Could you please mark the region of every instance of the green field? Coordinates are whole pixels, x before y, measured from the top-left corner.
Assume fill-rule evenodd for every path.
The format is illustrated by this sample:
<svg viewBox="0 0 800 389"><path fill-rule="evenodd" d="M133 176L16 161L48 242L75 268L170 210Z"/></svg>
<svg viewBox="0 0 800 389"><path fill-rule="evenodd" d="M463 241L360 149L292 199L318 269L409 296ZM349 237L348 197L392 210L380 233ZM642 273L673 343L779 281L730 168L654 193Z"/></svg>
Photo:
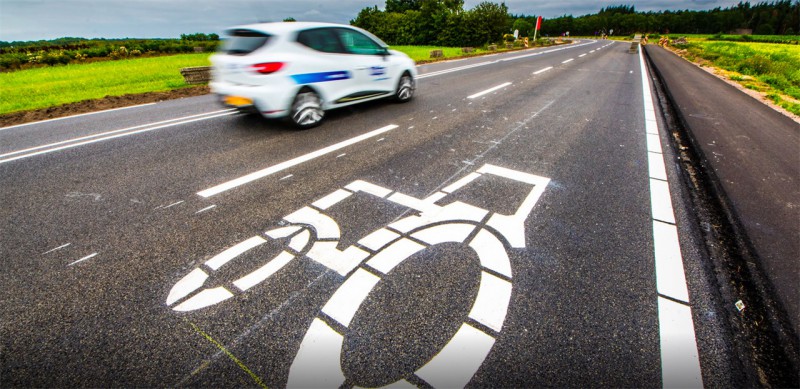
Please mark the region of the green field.
<svg viewBox="0 0 800 389"><path fill-rule="evenodd" d="M739 35L713 34L668 34L671 40L682 36L692 40L722 41L745 42L770 43L790 44L797 45L800 41L800 36L796 35Z"/></svg>
<svg viewBox="0 0 800 389"><path fill-rule="evenodd" d="M739 82L748 88L763 92L777 104L794 113L800 115L800 46L783 44L742 42L727 42L690 40L688 44L680 48L686 49L685 57L694 61L701 59L728 72L728 77L733 80Z"/></svg>
<svg viewBox="0 0 800 389"><path fill-rule="evenodd" d="M170 90L188 86L179 71L182 67L209 66L208 54L183 54L179 55L133 59L44 67L19 71L0 73L0 114L44 108L79 101L119 95Z"/></svg>

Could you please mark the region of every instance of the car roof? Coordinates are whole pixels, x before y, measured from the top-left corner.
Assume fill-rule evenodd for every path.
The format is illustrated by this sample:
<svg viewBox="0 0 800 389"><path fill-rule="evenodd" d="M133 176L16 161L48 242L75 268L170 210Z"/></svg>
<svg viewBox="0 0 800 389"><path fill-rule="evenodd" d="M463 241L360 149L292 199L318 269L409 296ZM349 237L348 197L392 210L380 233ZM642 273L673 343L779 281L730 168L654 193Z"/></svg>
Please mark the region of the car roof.
<svg viewBox="0 0 800 389"><path fill-rule="evenodd" d="M226 29L226 32L238 29L247 29L254 30L276 35L282 35L291 32L313 28L328 27L335 27L354 28L353 26L333 23L313 22L273 22L269 23L261 23L242 25Z"/></svg>

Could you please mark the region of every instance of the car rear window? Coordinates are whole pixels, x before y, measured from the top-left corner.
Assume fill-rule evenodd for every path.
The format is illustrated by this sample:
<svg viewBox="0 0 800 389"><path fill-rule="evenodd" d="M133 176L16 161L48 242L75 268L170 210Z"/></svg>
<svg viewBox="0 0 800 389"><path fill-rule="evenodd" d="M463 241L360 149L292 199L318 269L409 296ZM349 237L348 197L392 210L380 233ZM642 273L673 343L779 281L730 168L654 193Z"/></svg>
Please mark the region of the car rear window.
<svg viewBox="0 0 800 389"><path fill-rule="evenodd" d="M227 37L221 48L220 52L233 55L246 55L267 44L271 37L269 34L257 31L242 29L233 30L227 31Z"/></svg>

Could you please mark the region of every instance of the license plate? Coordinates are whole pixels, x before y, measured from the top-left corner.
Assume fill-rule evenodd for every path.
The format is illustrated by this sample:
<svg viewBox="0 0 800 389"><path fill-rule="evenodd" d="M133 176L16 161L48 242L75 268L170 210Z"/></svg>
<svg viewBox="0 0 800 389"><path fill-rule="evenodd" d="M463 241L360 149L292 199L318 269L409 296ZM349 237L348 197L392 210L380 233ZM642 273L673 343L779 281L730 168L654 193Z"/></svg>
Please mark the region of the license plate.
<svg viewBox="0 0 800 389"><path fill-rule="evenodd" d="M243 97L235 96L226 96L224 100L227 105L236 106L238 107L245 106L253 105L253 101L251 99Z"/></svg>

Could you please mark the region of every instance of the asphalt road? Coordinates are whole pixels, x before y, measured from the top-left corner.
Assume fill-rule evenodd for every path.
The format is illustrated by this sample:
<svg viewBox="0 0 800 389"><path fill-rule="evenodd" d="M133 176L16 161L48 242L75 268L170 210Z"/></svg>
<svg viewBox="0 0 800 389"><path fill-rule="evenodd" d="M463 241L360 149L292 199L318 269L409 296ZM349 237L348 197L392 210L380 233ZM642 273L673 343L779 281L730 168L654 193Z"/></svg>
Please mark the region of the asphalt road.
<svg viewBox="0 0 800 389"><path fill-rule="evenodd" d="M661 74L667 84L679 111L701 149L704 162L713 172L720 187L757 253L758 261L775 289L777 297L787 311L795 332L800 333L800 297L797 292L797 286L800 281L800 267L797 261L800 256L800 161L800 124L719 80L709 73L693 71L693 65L661 48L650 46L647 53L657 63Z"/></svg>
<svg viewBox="0 0 800 389"><path fill-rule="evenodd" d="M180 386L235 387L381 386L393 383L440 387L466 386L732 386L742 379L715 294L708 282L673 162L657 103L654 107L640 54L628 54L628 45L602 41L584 41L571 45L420 66L417 95L410 104L370 103L330 113L325 125L305 132L222 109L211 95L0 129L0 193L2 310L0 380L3 386Z"/></svg>

